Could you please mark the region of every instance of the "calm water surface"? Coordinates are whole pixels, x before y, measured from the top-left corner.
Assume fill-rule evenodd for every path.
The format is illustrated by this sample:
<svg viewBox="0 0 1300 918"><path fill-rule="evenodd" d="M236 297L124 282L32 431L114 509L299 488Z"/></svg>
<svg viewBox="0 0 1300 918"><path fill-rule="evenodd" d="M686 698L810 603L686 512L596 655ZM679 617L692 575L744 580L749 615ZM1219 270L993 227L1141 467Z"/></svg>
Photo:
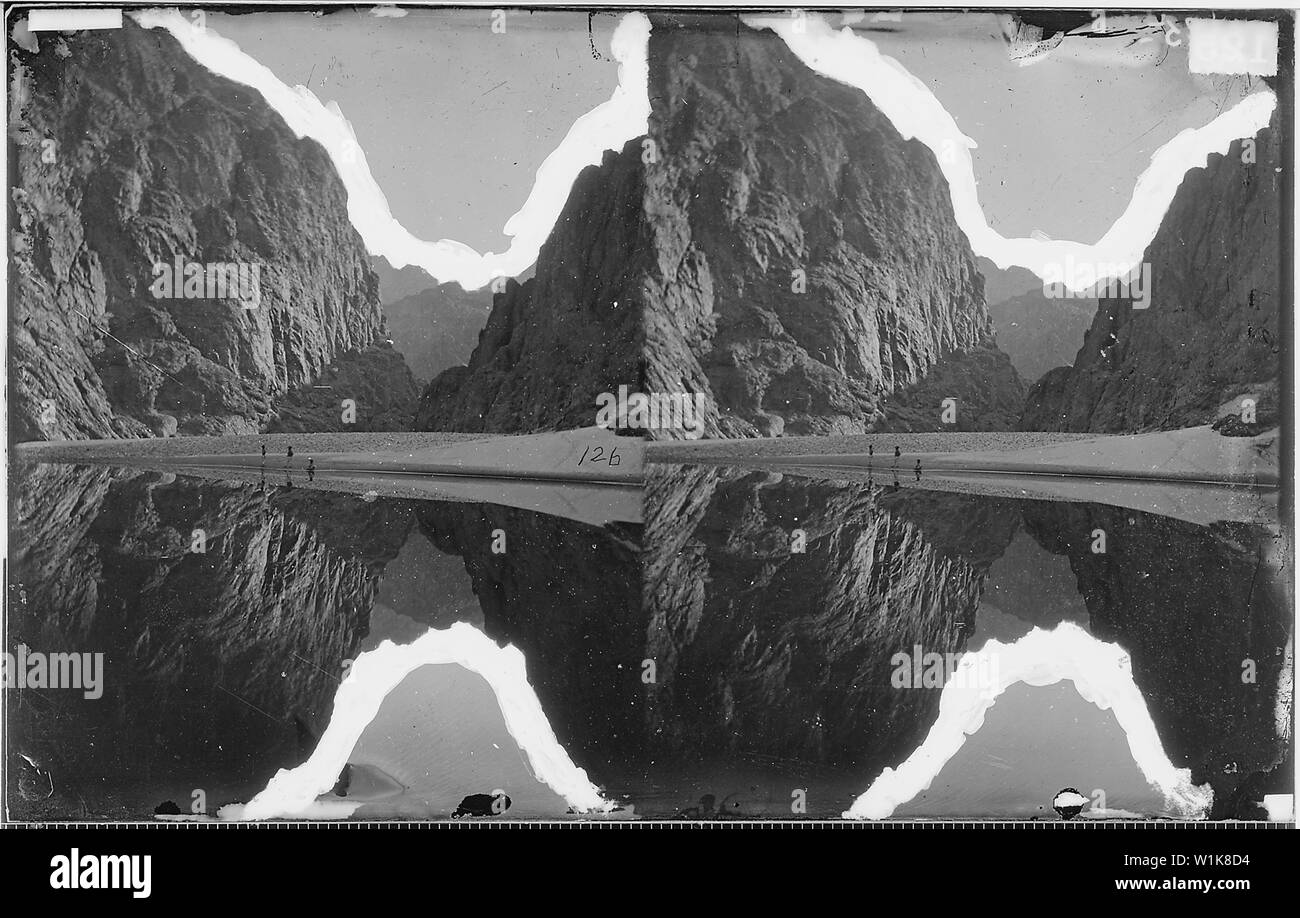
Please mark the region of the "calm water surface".
<svg viewBox="0 0 1300 918"><path fill-rule="evenodd" d="M1080 641L1118 645L1168 761L1214 791L1211 817L1259 817L1263 793L1289 792L1289 711L1280 711L1278 688L1289 665L1290 613L1265 527L1244 523L1198 524L1107 505L1003 499L722 468L650 466L642 523L595 524L491 504L387 499L97 467L33 465L13 480L7 648L105 653L103 696L34 688L6 692L8 801L14 818L147 819L166 800L184 813L252 799L278 771L307 761L331 719L335 692L349 662L388 639L400 645L461 621L524 654L528 679L556 741L625 816L838 817L887 769L901 768L937 725L946 670L926 671L996 642L1011 648L1036 629L1078 628ZM1116 711L1099 709L1068 681L1007 687L964 743L933 765L928 788L896 806L894 817L1052 818L1055 792L1073 786L1107 814L1178 815L1140 770ZM447 818L464 796L504 789L512 799L506 818L565 816L566 798L537 777L484 678L453 663L417 668L387 698L356 744L331 796L364 804L355 817Z"/></svg>

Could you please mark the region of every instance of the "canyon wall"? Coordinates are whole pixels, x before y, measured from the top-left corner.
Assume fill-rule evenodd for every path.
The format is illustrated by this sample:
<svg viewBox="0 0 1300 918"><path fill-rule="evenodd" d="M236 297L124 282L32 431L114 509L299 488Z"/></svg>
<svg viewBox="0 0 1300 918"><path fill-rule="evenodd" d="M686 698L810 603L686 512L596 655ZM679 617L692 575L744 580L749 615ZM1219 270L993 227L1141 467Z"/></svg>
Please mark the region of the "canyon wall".
<svg viewBox="0 0 1300 918"><path fill-rule="evenodd" d="M162 29L143 30L127 18L121 29L40 35L38 53L15 47L11 60L13 182L10 226L14 229L10 323L11 438L15 440L255 433L287 392L309 385L346 351L364 351L384 335L376 280L361 241L347 217L346 194L325 151L312 140L298 140L256 91L207 72ZM206 284L192 287L185 298L155 298L156 266L219 264L257 268L254 299Z"/></svg>
<svg viewBox="0 0 1300 918"><path fill-rule="evenodd" d="M811 72L774 35L713 20L656 15L649 45L651 115L648 134L583 173L540 256L535 278L496 296L489 322L467 366L446 371L428 387L418 421L421 429L516 431L591 424L596 394L624 385L647 392L706 394L706 435L731 436L857 432L873 429L942 429L940 401L953 397L967 429L1013 427L1022 399L1022 382L995 344L974 255L953 216L947 186L931 152L917 141L905 141L863 93ZM943 372L942 394L914 388L935 372ZM655 430L653 436L682 436L682 431Z"/></svg>
<svg viewBox="0 0 1300 918"><path fill-rule="evenodd" d="M1103 298L1073 365L1050 370L1029 392L1019 426L1025 430L1085 431L1111 433L1194 426L1214 421L1219 407L1249 394L1263 409L1265 400L1273 401L1279 373L1282 297L1281 264L1281 141L1276 116L1270 127L1251 140L1234 142L1226 155L1210 154L1206 166L1188 171L1143 260L1151 265L1151 299L1147 309L1134 309L1130 298Z"/></svg>

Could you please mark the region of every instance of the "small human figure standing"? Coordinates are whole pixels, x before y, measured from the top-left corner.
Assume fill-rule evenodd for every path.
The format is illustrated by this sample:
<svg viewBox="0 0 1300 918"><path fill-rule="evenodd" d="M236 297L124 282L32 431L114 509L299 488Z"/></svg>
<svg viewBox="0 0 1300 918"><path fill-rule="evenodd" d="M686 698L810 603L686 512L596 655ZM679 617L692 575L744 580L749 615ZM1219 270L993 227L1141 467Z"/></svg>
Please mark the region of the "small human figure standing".
<svg viewBox="0 0 1300 918"><path fill-rule="evenodd" d="M920 481L922 476L922 471L921 460L918 458L914 469L916 481Z"/></svg>
<svg viewBox="0 0 1300 918"><path fill-rule="evenodd" d="M314 480L314 474L315 470L314 463L314 459L309 457L307 470L308 474L308 480L310 481ZM918 470L918 478L919 476L919 468Z"/></svg>

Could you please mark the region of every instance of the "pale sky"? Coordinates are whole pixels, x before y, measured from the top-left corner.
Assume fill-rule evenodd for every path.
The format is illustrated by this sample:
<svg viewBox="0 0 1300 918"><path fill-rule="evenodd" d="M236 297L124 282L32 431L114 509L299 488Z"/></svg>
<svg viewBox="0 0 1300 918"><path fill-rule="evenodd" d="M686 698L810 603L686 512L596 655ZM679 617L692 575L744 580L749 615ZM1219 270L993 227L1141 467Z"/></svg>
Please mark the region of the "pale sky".
<svg viewBox="0 0 1300 918"><path fill-rule="evenodd" d="M289 85L306 85L324 102L335 101L349 120L394 216L412 233L427 240L453 239L483 251L504 251L509 241L500 231L529 195L535 171L580 115L609 98L617 84L617 64L592 57L587 14L563 12L507 12L504 34L493 33L491 10L412 10L402 18L375 17L367 10L341 9L325 16L297 12L207 16L207 27L230 39ZM606 55L616 18L601 14L591 23L596 49Z"/></svg>
<svg viewBox="0 0 1300 918"><path fill-rule="evenodd" d="M981 204L990 225L1004 236L1027 236L1036 230L1055 238L1093 244L1108 230L1130 199L1135 182L1156 149L1184 129L1209 124L1223 105L1238 101L1244 81L1191 76L1187 67L1187 32L1169 34L1171 42L1158 37L1125 48L1128 40L1070 37L1049 57L1024 68L1009 60L996 17L990 13L904 14L901 22L877 24L900 28L896 33L862 32L928 86L966 134L979 144L973 155Z"/></svg>
<svg viewBox="0 0 1300 918"><path fill-rule="evenodd" d="M596 15L589 38L587 14L564 12L508 12L504 35L492 32L492 10L412 10L403 18L374 17L369 11L341 10L325 16L303 13L211 14L208 24L291 84L307 84L324 102L335 101L351 124L396 218L424 240L455 239L481 251L505 249L501 228L527 197L536 169L578 116L609 98L617 82L616 64L592 55L592 42L603 57L616 20L613 15ZM906 13L900 22L862 23L860 30L927 85L979 147L973 155L981 202L990 225L1005 236L1042 232L1053 238L1094 243L1122 212L1152 152L1180 130L1208 123L1225 103L1240 97L1240 87L1189 75L1185 48L1154 39L1125 49L1122 41L1073 38L1047 59L1023 68L1010 61L993 13Z"/></svg>

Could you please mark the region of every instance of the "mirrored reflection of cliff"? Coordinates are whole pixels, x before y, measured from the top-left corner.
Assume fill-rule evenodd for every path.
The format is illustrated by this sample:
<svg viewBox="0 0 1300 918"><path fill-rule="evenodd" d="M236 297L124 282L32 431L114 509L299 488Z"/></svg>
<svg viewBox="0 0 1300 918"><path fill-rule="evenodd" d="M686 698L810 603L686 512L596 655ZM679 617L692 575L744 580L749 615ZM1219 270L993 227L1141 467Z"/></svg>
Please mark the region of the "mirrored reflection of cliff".
<svg viewBox="0 0 1300 918"><path fill-rule="evenodd" d="M896 688L890 683L895 653L958 653L978 649L989 637L1009 641L1068 619L1124 649L1170 761L1215 791L1212 816L1263 816L1257 805L1266 788L1286 782L1289 711L1279 707L1279 688L1289 682L1289 600L1270 556L1272 537L1260 527L1226 522L1203 528L1165 517L1098 505L993 499L863 482L832 482L757 471L681 466L653 466L647 501L646 603L660 682L649 692L656 742L687 759L769 761L771 772L806 776L810 808L838 813L838 801L812 801L817 791L835 796L842 785L823 776L856 773L863 789L887 766L895 767L919 745L937 716L938 688ZM1019 721L991 728L1036 733L1006 736L1006 746L1049 745L1054 741L1051 692L1025 688ZM1046 800L964 799L955 794L949 815L1029 815ZM989 762L1006 773L1002 784L1029 796L1024 766L1013 761ZM1085 775L1041 776L1045 786L1089 782ZM949 783L988 783L986 775L947 774ZM1139 794L1108 804L1148 812ZM1095 552L1097 530L1107 533L1105 552Z"/></svg>
<svg viewBox="0 0 1300 918"><path fill-rule="evenodd" d="M1131 655L1133 676L1148 705L1170 758L1181 767L1190 767L1196 783L1209 782L1215 793L1214 818L1264 818L1258 803L1265 791L1291 793L1290 710L1292 598L1280 560L1279 535L1248 524L1222 522L1200 527L1164 517L1093 504L1035 503L1024 506L1023 526L1042 547L1068 559L1090 614L1092 635L1120 645ZM1100 529L1109 534L1106 554L1092 552L1092 533Z"/></svg>
<svg viewBox="0 0 1300 918"><path fill-rule="evenodd" d="M593 525L492 504L377 499L292 488L269 470L263 486L103 468L38 465L14 481L7 648L104 652L104 697L44 689L8 690L7 798L14 817L59 819L147 817L164 800L187 814L199 789L208 809L253 798L277 771L307 761L328 724L344 663L388 640L402 645L461 621L523 654L528 680L557 743L604 793L633 816L840 816L885 768L896 768L923 743L937 716L942 681L899 686L897 654L959 655L1069 621L1130 654L1132 674L1171 762L1214 790L1213 817L1256 817L1263 793L1287 792L1290 711L1279 706L1279 688L1289 677L1289 606L1269 532L1241 522L1203 526L1120 508L951 494L892 482L836 481L737 469L651 465L645 492L645 524ZM445 817L461 797L503 788L517 802L513 815L563 815L563 800L533 785L485 684L451 664L411 673L357 745L338 789L368 803L362 816ZM930 788L895 815L1028 816L1041 812L1059 788L1110 782L1110 808L1164 816L1132 767L1114 723L1063 684L1011 691ZM1105 553L1095 552L1097 530L1107 533Z"/></svg>
<svg viewBox="0 0 1300 918"><path fill-rule="evenodd" d="M545 646L613 635L602 614L621 593L634 608L639 584L635 566L639 527L628 524L607 529L521 510L477 504L377 499L309 490L270 466L261 485L201 480L152 472L66 465L30 465L15 482L7 611L9 651L104 653L103 697L88 700L78 691L32 687L6 692L8 802L18 818L141 818L167 800L185 814L251 798L278 771L306 760L329 722L335 692L350 660L387 638L401 644L461 620L503 634L546 659ZM583 692L581 665L540 677L539 688L585 734L584 719L607 729L599 695ZM505 534L502 555L491 550L497 532Z"/></svg>
<svg viewBox="0 0 1300 918"><path fill-rule="evenodd" d="M409 511L399 505L327 498L292 489L271 477L263 488L195 482L165 474L39 464L16 483L8 603L9 651L22 642L33 650L105 653L104 697L87 701L74 691L33 689L5 693L9 709L8 774L39 767L54 786L10 794L10 805L22 816L120 818L147 815L165 798L189 813L197 790L208 808L265 781L269 774L309 752L328 718L341 665L365 636L382 566L396 556L412 523Z"/></svg>

